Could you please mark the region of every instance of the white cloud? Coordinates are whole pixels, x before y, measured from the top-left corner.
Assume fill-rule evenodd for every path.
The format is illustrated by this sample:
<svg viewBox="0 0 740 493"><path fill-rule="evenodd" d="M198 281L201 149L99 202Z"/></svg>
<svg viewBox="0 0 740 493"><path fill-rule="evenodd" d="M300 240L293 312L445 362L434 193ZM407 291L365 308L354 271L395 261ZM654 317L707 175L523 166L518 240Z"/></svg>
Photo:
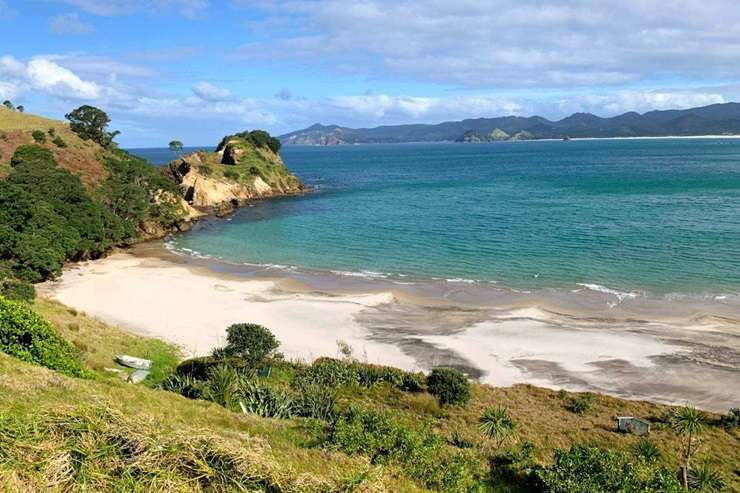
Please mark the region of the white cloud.
<svg viewBox="0 0 740 493"><path fill-rule="evenodd" d="M98 99L101 95L101 90L99 86L93 82L84 81L73 72L46 58L34 58L28 63L27 70L29 83L33 88L50 95L61 98L89 100Z"/></svg>
<svg viewBox="0 0 740 493"><path fill-rule="evenodd" d="M94 27L90 24L83 22L77 13L67 13L65 14L58 14L51 19L49 23L49 28L51 32L58 34L71 34L75 35L88 34L94 32Z"/></svg>
<svg viewBox="0 0 740 493"><path fill-rule="evenodd" d="M238 1L252 12L260 6L265 17L261 24L282 26L276 33L267 33L236 50L236 55L249 58L288 59L308 65L328 67L335 71L374 77L379 73L406 80L450 84L471 89L552 88L615 86L644 81L674 81L678 78L732 80L740 76L740 12L736 0L683 0L666 4L664 0L561 0L554 2L535 0L459 0L455 2L440 0L367 0L349 3L343 0L274 0L263 2ZM250 20L250 32L263 33L253 25L258 21Z"/></svg>
<svg viewBox="0 0 740 493"><path fill-rule="evenodd" d="M229 90L217 86L208 82L202 81L195 85L192 89L193 93L200 98L207 101L220 101L227 100L232 96Z"/></svg>
<svg viewBox="0 0 740 493"><path fill-rule="evenodd" d="M643 112L654 110L683 109L727 102L726 98L720 93L695 92L683 90L675 90L673 91L620 91L613 94L601 95L577 95L570 98L561 100L558 104L561 114L568 114L576 112L594 112L598 114L610 116L632 111Z"/></svg>

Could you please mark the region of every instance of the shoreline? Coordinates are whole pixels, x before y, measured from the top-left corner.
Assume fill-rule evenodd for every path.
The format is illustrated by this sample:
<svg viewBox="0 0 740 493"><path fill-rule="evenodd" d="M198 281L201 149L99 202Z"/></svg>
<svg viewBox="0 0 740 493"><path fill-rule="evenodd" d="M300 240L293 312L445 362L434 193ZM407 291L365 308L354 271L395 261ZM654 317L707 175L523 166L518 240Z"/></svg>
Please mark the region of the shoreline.
<svg viewBox="0 0 740 493"><path fill-rule="evenodd" d="M724 313L704 313L679 301L671 304L684 309L672 314L644 299L627 299L608 309L609 293L587 292L587 297L510 293L494 286L484 303L451 294L440 296L439 286L406 286L380 280L353 279L233 265L212 260L181 256L167 250L161 242L147 242L100 260L68 266L60 279L40 286L41 294L129 330L180 344L186 355L205 354L225 340L225 329L230 323L253 322L268 326L282 342L281 350L287 357L308 360L321 356L336 356L338 339L351 344L358 359L414 370L428 371L433 366L446 365L458 367L477 380L502 387L523 382L551 388L605 393L626 398L671 403L691 402L711 410L724 410L733 405L740 390L740 325L732 306ZM118 294L103 298L96 295L102 291ZM467 286L458 286L453 291L471 289Z"/></svg>

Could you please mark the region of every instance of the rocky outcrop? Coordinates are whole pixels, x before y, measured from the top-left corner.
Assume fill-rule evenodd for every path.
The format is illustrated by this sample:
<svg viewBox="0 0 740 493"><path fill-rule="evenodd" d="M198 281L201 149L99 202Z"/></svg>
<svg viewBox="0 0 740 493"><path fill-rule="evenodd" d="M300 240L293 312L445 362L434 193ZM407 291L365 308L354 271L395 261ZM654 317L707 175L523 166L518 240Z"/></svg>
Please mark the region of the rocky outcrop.
<svg viewBox="0 0 740 493"><path fill-rule="evenodd" d="M189 220L207 214L224 215L254 200L300 193L304 190L304 186L295 176L290 173L277 155L266 149L255 149L238 142L229 142L222 150L216 153L199 152L177 159L168 165L167 172L178 184L189 209ZM246 154L251 154L249 163L244 162Z"/></svg>

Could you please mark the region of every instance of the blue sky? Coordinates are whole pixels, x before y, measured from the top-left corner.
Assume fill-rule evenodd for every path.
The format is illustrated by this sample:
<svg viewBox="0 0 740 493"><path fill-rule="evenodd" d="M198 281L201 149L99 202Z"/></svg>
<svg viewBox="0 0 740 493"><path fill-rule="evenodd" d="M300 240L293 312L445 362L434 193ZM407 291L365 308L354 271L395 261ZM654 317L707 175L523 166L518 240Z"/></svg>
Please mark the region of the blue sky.
<svg viewBox="0 0 740 493"><path fill-rule="evenodd" d="M211 145L227 133L259 127L280 134L319 122L355 126L441 121L463 118L538 114L555 120L580 110L607 116L629 111L689 107L740 99L740 12L736 0L677 0L671 2L648 0L474 1L348 0L0 0L0 97L25 106L27 111L59 118L80 104L93 104L108 111L123 146L161 146L175 137L190 145Z"/></svg>

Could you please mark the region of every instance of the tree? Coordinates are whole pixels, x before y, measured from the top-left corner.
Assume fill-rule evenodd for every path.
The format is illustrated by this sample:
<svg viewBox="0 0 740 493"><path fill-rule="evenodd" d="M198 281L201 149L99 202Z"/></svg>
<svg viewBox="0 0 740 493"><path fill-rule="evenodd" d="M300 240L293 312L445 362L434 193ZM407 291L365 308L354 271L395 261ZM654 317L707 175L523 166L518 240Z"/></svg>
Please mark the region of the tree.
<svg viewBox="0 0 740 493"><path fill-rule="evenodd" d="M226 329L227 333L227 340L226 351L228 355L246 359L250 365L255 366L261 362L279 347L279 342L271 332L266 328L257 324L241 323L243 324L233 324Z"/></svg>
<svg viewBox="0 0 740 493"><path fill-rule="evenodd" d="M20 106L17 106L16 110L21 113L22 113L26 110L25 109L23 105L18 105Z"/></svg>
<svg viewBox="0 0 740 493"><path fill-rule="evenodd" d="M108 132L107 127L110 122L108 115L103 111L98 108L87 105L83 105L64 116L70 121L70 129L84 140L92 140L104 147L108 147L119 132Z"/></svg>
<svg viewBox="0 0 740 493"><path fill-rule="evenodd" d="M470 385L466 377L460 372L451 368L434 368L430 374L427 380L429 392L436 397L440 405L452 404L453 405L460 405L466 403L470 397Z"/></svg>
<svg viewBox="0 0 740 493"><path fill-rule="evenodd" d="M496 452L506 439L514 434L516 430L516 424L510 416L506 407L502 406L485 409L483 414L479 420L479 429L486 437L494 442Z"/></svg>
<svg viewBox="0 0 740 493"><path fill-rule="evenodd" d="M169 149L175 153L178 154L182 151L183 147L183 143L181 141L177 140L172 140L169 144Z"/></svg>
<svg viewBox="0 0 740 493"><path fill-rule="evenodd" d="M15 109L13 103L9 100L5 100L2 105L11 110L13 110Z"/></svg>
<svg viewBox="0 0 740 493"><path fill-rule="evenodd" d="M701 433L705 424L705 418L701 411L692 406L687 406L672 410L669 420L671 427L678 435L686 437L686 441L683 447L682 454L684 461L684 465L682 469L682 479L684 488L688 489L688 475L690 468L690 462L692 454L696 451L692 449L696 436Z"/></svg>

